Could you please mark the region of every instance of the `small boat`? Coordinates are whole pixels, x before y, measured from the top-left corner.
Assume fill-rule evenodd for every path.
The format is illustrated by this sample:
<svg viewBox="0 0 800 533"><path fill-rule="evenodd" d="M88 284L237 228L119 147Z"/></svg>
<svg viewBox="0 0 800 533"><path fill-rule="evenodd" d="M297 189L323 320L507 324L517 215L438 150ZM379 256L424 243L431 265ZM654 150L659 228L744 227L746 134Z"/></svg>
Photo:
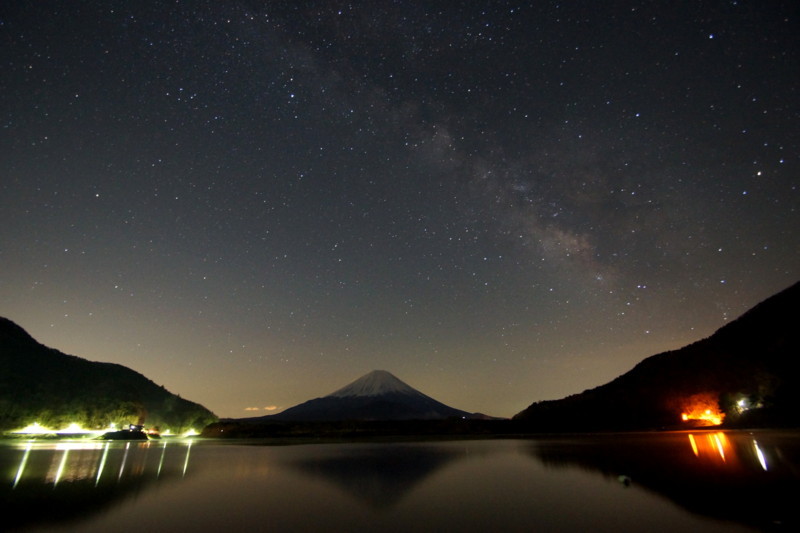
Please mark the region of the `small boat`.
<svg viewBox="0 0 800 533"><path fill-rule="evenodd" d="M130 424L128 428L116 431L107 432L100 437L101 440L148 440L149 438L142 425L138 425Z"/></svg>

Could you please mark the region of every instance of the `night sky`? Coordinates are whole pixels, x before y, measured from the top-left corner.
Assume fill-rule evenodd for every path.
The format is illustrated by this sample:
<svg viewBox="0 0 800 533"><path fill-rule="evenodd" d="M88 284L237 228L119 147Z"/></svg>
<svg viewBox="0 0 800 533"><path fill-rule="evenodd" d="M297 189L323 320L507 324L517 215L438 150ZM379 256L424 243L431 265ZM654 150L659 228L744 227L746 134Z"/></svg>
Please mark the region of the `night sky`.
<svg viewBox="0 0 800 533"><path fill-rule="evenodd" d="M650 355L698 340L800 278L800 9L796 1L654 2L323 1L59 2L5 1L0 8L0 312L48 346L92 360L120 363L227 418L267 414L331 392L373 369L386 369L416 388L458 409L509 417L536 400L560 398L607 382Z"/></svg>

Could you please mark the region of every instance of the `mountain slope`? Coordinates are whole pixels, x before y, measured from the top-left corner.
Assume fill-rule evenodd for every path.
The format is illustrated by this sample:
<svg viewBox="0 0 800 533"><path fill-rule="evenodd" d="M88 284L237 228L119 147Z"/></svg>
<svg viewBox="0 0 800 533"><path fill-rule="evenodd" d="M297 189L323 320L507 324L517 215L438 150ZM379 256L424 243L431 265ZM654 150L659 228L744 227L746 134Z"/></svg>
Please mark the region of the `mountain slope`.
<svg viewBox="0 0 800 533"><path fill-rule="evenodd" d="M330 394L326 397L377 396L390 393L400 393L412 395L423 395L397 378L389 372L381 370L375 370L365 375L344 387Z"/></svg>
<svg viewBox="0 0 800 533"><path fill-rule="evenodd" d="M569 430L620 429L638 429L681 426L681 413L692 407L691 403L706 402L712 408L719 407L728 425L800 425L799 377L795 370L800 349L798 330L800 323L800 282L759 304L734 321L721 328L710 337L680 349L648 357L625 374L602 386L559 400L535 403L513 417L539 429Z"/></svg>
<svg viewBox="0 0 800 533"><path fill-rule="evenodd" d="M262 417L255 420L316 421L355 420L427 420L472 417L470 413L450 407L420 392L406 384L388 372L377 370L365 375L348 385L324 397L313 399L288 409L279 414Z"/></svg>
<svg viewBox="0 0 800 533"><path fill-rule="evenodd" d="M0 429L8 430L25 426L35 421L45 426L61 428L75 421L86 427L105 427L110 423L145 423L149 426L178 431L192 427L200 428L215 420L216 416L203 406L180 398L138 373L124 366L110 363L92 362L75 356L67 355L38 343L22 328L8 319L0 318Z"/></svg>

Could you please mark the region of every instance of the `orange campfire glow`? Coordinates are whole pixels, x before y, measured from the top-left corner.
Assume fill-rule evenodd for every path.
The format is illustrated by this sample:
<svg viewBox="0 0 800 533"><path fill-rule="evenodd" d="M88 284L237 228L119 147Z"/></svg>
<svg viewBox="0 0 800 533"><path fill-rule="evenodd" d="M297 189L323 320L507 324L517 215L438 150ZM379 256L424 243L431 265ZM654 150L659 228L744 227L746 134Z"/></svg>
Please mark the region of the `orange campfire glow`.
<svg viewBox="0 0 800 533"><path fill-rule="evenodd" d="M724 413L717 413L707 410L698 413L693 411L689 413L682 413L682 421L687 421L692 420L702 422L700 425L716 426L721 424L724 418Z"/></svg>
<svg viewBox="0 0 800 533"><path fill-rule="evenodd" d="M689 398L684 407L681 417L684 422L692 421L694 426L716 426L721 425L726 415L720 410L718 402L715 396L711 394L698 394Z"/></svg>

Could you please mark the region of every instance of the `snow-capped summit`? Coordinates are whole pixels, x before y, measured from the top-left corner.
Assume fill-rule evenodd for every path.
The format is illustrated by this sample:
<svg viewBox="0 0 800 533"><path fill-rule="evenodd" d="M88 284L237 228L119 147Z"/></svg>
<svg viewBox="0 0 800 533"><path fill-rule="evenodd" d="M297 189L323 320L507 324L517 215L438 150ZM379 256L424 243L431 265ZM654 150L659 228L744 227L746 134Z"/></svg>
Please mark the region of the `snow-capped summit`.
<svg viewBox="0 0 800 533"><path fill-rule="evenodd" d="M389 372L382 370L375 370L365 375L342 388L325 397L349 397L378 396L389 393L397 393L417 395L422 394L408 385Z"/></svg>
<svg viewBox="0 0 800 533"><path fill-rule="evenodd" d="M408 385L387 371L375 370L326 396L310 400L290 408L278 414L265 417L263 419L298 421L369 420L424 420L454 418L471 418L475 415L443 404Z"/></svg>

